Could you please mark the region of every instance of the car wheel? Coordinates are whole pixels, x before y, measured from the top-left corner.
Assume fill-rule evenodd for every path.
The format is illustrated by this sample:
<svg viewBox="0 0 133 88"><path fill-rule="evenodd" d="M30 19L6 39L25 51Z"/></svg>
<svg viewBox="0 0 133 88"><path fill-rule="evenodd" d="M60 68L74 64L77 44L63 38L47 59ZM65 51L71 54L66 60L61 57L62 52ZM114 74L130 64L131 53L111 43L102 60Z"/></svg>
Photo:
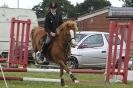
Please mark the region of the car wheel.
<svg viewBox="0 0 133 88"><path fill-rule="evenodd" d="M78 63L78 60L74 57L70 57L67 62L67 65L70 67L68 68L77 69L79 65Z"/></svg>

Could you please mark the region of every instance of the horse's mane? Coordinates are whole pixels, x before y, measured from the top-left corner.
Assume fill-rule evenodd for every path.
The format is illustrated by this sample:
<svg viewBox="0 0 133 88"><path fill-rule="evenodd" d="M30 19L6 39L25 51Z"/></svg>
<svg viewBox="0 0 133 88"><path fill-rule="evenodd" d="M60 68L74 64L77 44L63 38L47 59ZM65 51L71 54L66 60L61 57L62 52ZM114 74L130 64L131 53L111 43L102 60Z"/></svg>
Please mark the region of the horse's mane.
<svg viewBox="0 0 133 88"><path fill-rule="evenodd" d="M66 29L68 26L69 29L73 29L74 27L75 31L78 30L76 21L71 20L67 20L69 21L66 21L62 24L56 29L57 34L59 34L61 30Z"/></svg>

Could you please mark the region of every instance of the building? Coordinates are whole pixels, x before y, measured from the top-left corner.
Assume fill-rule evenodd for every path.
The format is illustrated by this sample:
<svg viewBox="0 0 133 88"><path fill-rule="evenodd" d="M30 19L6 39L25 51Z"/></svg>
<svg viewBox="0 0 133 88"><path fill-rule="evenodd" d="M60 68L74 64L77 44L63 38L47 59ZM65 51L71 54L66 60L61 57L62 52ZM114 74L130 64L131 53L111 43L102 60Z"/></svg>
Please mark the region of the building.
<svg viewBox="0 0 133 88"><path fill-rule="evenodd" d="M79 17L78 18L78 24L79 30L84 31L99 31L108 32L109 23L112 19L113 20L120 22L127 22L131 20L132 19L127 18L123 19L120 19L126 17L127 11L131 18L133 15L132 16L133 12L133 8L129 7L131 8L128 7L128 8L123 7L126 9L124 11L123 8L117 7L107 7L96 11L85 14ZM114 13L118 16L114 16L110 14L114 14ZM120 15L118 13L122 13L121 12L124 14ZM119 12L117 13L116 13L117 11ZM123 13L124 12L126 13ZM123 16L125 17L122 17Z"/></svg>
<svg viewBox="0 0 133 88"><path fill-rule="evenodd" d="M79 30L84 31L93 31L91 30L96 31L107 31L108 26L108 22L109 22L107 18L106 18L108 13L108 9L106 8L102 9L86 14L79 17L78 18L78 24Z"/></svg>

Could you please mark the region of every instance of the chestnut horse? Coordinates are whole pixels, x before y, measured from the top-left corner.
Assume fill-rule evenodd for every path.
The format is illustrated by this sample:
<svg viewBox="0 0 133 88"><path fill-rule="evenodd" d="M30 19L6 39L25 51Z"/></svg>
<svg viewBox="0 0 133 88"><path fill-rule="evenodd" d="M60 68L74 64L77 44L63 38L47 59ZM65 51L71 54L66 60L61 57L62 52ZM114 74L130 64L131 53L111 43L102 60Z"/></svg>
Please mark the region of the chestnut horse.
<svg viewBox="0 0 133 88"><path fill-rule="evenodd" d="M50 54L52 58L52 61L56 63L60 66L60 72L61 86L64 86L65 85L63 77L63 70L65 70L70 76L73 82L78 83L79 81L77 79L72 73L66 64L66 62L69 56L70 56L70 52L71 46L74 47L76 46L75 35L77 29L78 31L77 24L75 21L70 20L65 22L57 28L56 31L57 34L53 43L52 44L52 45L50 49ZM48 34L45 30L45 29L41 27L38 27L34 28L31 32L31 38L33 49L35 53L42 50L41 46L44 36L48 35ZM44 53L44 55L48 60L49 56L49 55L46 54L48 53ZM46 50L45 52L47 52Z"/></svg>

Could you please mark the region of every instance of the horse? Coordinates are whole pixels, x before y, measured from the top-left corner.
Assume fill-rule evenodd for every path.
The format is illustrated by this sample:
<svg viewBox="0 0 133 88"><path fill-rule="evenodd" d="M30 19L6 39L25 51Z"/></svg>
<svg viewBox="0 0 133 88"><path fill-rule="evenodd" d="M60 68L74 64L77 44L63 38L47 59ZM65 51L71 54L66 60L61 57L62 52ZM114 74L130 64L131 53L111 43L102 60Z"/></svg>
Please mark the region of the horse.
<svg viewBox="0 0 133 88"><path fill-rule="evenodd" d="M50 50L50 54L52 58L52 61L59 65L60 67L60 74L61 86L65 86L63 75L64 74L63 71L64 69L70 76L70 77L74 83L79 83L79 82L75 76L73 74L69 68L66 64L67 61L70 55L71 47L75 47L76 45L75 36L77 29L78 31L77 23L75 21L69 20L65 22L59 26L56 30L56 36L53 43L52 44ZM37 27L33 28L31 32L31 36L32 46L35 53L42 50L42 47L41 46L44 36L47 37L45 36L49 35L45 30L45 28L40 27ZM47 54L47 51L43 51L45 52L44 55L48 60L49 58L49 54Z"/></svg>

